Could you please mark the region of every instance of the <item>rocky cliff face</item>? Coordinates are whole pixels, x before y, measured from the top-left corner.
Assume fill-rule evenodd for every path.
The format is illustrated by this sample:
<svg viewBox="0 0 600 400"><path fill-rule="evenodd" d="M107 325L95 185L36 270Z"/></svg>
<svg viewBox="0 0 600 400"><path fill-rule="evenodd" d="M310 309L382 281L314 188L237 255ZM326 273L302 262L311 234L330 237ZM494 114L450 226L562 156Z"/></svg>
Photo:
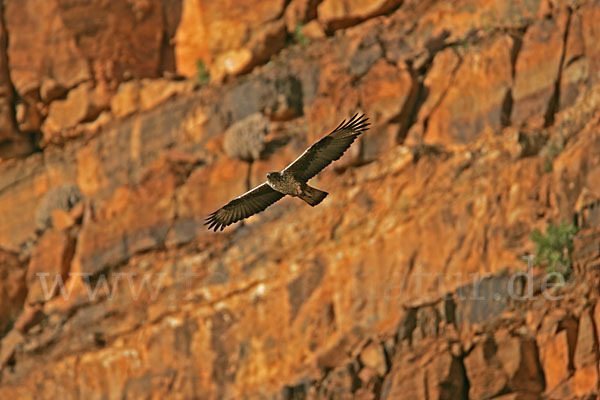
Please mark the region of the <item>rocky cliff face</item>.
<svg viewBox="0 0 600 400"><path fill-rule="evenodd" d="M0 152L0 398L363 399L532 399L595 398L598 394L600 316L598 263L600 170L600 1L412 1L313 0L222 2L199 0L167 1L119 1L6 0L0 9ZM307 146L359 110L368 114L373 126L347 154L310 183L331 194L315 209L288 198L246 221L215 235L202 225L207 214L293 160ZM566 283L549 289L542 268L528 269L522 258L535 250L529 234L552 223L573 221L580 227L571 256L575 268ZM225 139L257 125L267 135L251 159L238 160Z"/></svg>

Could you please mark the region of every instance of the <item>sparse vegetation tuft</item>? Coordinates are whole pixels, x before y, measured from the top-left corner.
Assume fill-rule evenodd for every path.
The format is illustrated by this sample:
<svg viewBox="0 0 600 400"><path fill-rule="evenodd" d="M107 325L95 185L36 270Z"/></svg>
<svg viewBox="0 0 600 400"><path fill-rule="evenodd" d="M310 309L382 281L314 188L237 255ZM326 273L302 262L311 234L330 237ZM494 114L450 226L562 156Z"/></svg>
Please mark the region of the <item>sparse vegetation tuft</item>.
<svg viewBox="0 0 600 400"><path fill-rule="evenodd" d="M551 143L548 147L547 152L550 157L554 158L557 156L563 151L564 147L561 145L555 143Z"/></svg>
<svg viewBox="0 0 600 400"><path fill-rule="evenodd" d="M297 23L294 30L294 37L297 43L305 45L310 43L310 41L302 32L302 27L305 25L302 23Z"/></svg>
<svg viewBox="0 0 600 400"><path fill-rule="evenodd" d="M553 162L556 157L564 150L564 146L560 143L558 144L553 142L548 144L544 150L545 155L544 162L544 169L546 173L552 172L553 168Z"/></svg>
<svg viewBox="0 0 600 400"><path fill-rule="evenodd" d="M465 51L469 51L471 47L471 43L468 41L464 39L460 40L450 44L450 48L451 47L456 50L460 49L464 49Z"/></svg>
<svg viewBox="0 0 600 400"><path fill-rule="evenodd" d="M196 74L196 78L199 84L203 85L204 84L208 83L210 79L210 74L204 62L200 59L196 62L197 71Z"/></svg>
<svg viewBox="0 0 600 400"><path fill-rule="evenodd" d="M544 234L536 228L530 235L531 240L536 243L536 251L534 263L545 267L548 272L557 272L565 276L569 275L572 269L572 261L571 257L573 250L573 240L577 232L577 228L572 223L568 224L563 222L559 225L550 224Z"/></svg>
<svg viewBox="0 0 600 400"><path fill-rule="evenodd" d="M545 173L549 173L553 171L553 164L552 159L548 158L545 158L544 161L544 169Z"/></svg>

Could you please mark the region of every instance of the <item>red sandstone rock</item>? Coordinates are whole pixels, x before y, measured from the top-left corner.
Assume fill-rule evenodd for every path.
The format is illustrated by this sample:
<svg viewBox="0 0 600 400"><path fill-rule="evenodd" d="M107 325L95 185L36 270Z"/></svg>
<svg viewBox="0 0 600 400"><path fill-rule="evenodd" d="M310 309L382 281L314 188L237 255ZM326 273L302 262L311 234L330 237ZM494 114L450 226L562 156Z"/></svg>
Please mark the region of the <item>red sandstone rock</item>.
<svg viewBox="0 0 600 400"><path fill-rule="evenodd" d="M165 28L161 2L157 0L131 3L124 1L114 1L107 4L100 0L73 4L56 1L27 0L23 1L8 1L5 6L5 20L11 37L8 55L12 72L11 76L17 92L24 93L39 88L47 77L53 79L61 86L70 89L85 81L93 78L97 81L117 82L126 77L155 77L159 73L163 35Z"/></svg>
<svg viewBox="0 0 600 400"><path fill-rule="evenodd" d="M322 39L326 37L326 35L320 23L316 20L312 20L305 25L303 25L300 29L301 34L309 40L317 40Z"/></svg>
<svg viewBox="0 0 600 400"><path fill-rule="evenodd" d="M406 357L397 357L394 361L392 369L383 384L381 399L404 399L427 398L437 399L450 398L460 398L466 395L466 389L460 364L448 351L432 352L421 354L413 359Z"/></svg>
<svg viewBox="0 0 600 400"><path fill-rule="evenodd" d="M27 272L27 283L28 287L27 302L29 304L42 303L48 301L57 294L60 289L57 279L59 280L66 281L73 255L75 243L68 233L56 230L47 230L40 239L36 247L34 248Z"/></svg>
<svg viewBox="0 0 600 400"><path fill-rule="evenodd" d="M477 51L469 51L456 71L453 84L449 87L437 106L430 115L424 138L426 143L450 144L457 143L466 143L474 139L486 129L498 132L502 126L503 114L503 105L512 80L511 73L511 54L513 42L509 36L497 36L480 46Z"/></svg>
<svg viewBox="0 0 600 400"><path fill-rule="evenodd" d="M397 68L380 59L361 80L359 91L361 107L370 118L374 126L369 135L361 138L365 148L362 155L362 160L370 160L396 144L401 134L401 127L406 126L408 118L416 100L416 88L411 73L405 64ZM383 126L393 120L399 121L399 124L394 124L388 129L382 129L378 126Z"/></svg>
<svg viewBox="0 0 600 400"><path fill-rule="evenodd" d="M198 61L203 63L209 68L212 80L221 80L226 76L246 72L253 66L260 63L283 47L283 38L285 31L283 21L274 21L283 13L285 2L280 0L246 2L242 4L235 2L224 3L201 0L184 0L181 22L177 30L175 51L178 72L189 77L197 75ZM222 9L228 9L229 13L221 13Z"/></svg>
<svg viewBox="0 0 600 400"><path fill-rule="evenodd" d="M180 96L191 93L193 91L195 84L193 81L171 81L164 79L144 79L142 82L142 86L140 92L140 111L146 111L151 109L173 97Z"/></svg>
<svg viewBox="0 0 600 400"><path fill-rule="evenodd" d="M36 131L40 129L43 117L42 112L43 106L38 102L33 99L24 99L25 101L17 104L15 107L15 112L16 120L21 131Z"/></svg>
<svg viewBox="0 0 600 400"><path fill-rule="evenodd" d="M589 364L576 370L574 374L573 381L573 396L581 396L592 395L598 392L598 387L599 378L598 371L598 364Z"/></svg>
<svg viewBox="0 0 600 400"><path fill-rule="evenodd" d="M512 391L538 394L542 392L543 383L537 358L537 350L533 341L521 338L497 336L496 339L488 338L477 344L465 359L465 367L470 386L469 395L474 398L490 398L496 396L508 388Z"/></svg>
<svg viewBox="0 0 600 400"><path fill-rule="evenodd" d="M539 399L539 395L526 393L510 393L512 394L508 394L500 396L494 397L494 400L534 400Z"/></svg>
<svg viewBox="0 0 600 400"><path fill-rule="evenodd" d="M0 369L4 369L5 365L11 362L14 358L15 353L18 346L22 344L23 340L22 334L17 330L13 328L7 335L3 337L2 344L0 351Z"/></svg>
<svg viewBox="0 0 600 400"><path fill-rule="evenodd" d="M583 33L582 15L580 11L576 11L571 16L569 26L569 30L564 51L565 52L563 64L563 68L560 85L560 108L563 109L573 104L577 96L584 92L589 76L590 71L589 58L585 57L585 43Z"/></svg>
<svg viewBox="0 0 600 400"><path fill-rule="evenodd" d="M70 90L65 100L57 100L51 103L49 108L48 115L42 127L46 141L52 141L54 135L69 128L73 128L78 124L97 116L103 107L101 104L96 103L97 98L94 94L94 90L89 83L82 83L75 88Z"/></svg>
<svg viewBox="0 0 600 400"><path fill-rule="evenodd" d="M128 81L120 84L117 93L111 98L111 112L118 118L124 117L133 113L139 110L140 94L140 88L141 84L140 81L135 80L133 81Z"/></svg>
<svg viewBox="0 0 600 400"><path fill-rule="evenodd" d="M600 45L597 39L599 34L599 27L595 22L600 15L600 10L598 7L598 1L596 0L585 5L581 8L582 26L582 32L586 58L589 63L589 78L593 83L597 82L600 77Z"/></svg>
<svg viewBox="0 0 600 400"><path fill-rule="evenodd" d="M56 209L51 212L52 222L52 226L59 230L67 230L75 224L75 220L70 213L62 209Z"/></svg>
<svg viewBox="0 0 600 400"><path fill-rule="evenodd" d="M564 35L567 28L568 16L566 10L557 15L556 19L544 19L537 22L527 30L523 38L523 42L516 59L514 85L512 92L513 102L513 110L511 116L511 121L518 125L529 119L536 118L551 118L546 113L552 108L559 105L552 105L556 82L558 82L562 59L562 54L565 46Z"/></svg>
<svg viewBox="0 0 600 400"><path fill-rule="evenodd" d="M21 312L27 294L27 290L25 278L25 268L19 260L16 254L0 249L0 276L2 276L2 282L0 286L0 332L4 332Z"/></svg>
<svg viewBox="0 0 600 400"><path fill-rule="evenodd" d="M383 347L379 344L371 342L361 351L360 355L360 359L363 364L377 372L380 376L384 376L387 371L386 359Z"/></svg>
<svg viewBox="0 0 600 400"><path fill-rule="evenodd" d="M577 336L577 342L575 348L574 361L574 367L578 369L583 366L589 364L597 364L598 354L598 347L594 323L588 310L588 311L583 312L579 320Z"/></svg>
<svg viewBox="0 0 600 400"><path fill-rule="evenodd" d="M146 79L139 81L135 80L122 83L119 88L116 94L112 97L110 105L112 113L119 118L129 115L137 111L146 111L151 109L164 102L170 98L176 96L190 93L194 88L195 83L192 81L171 81L164 79L155 79L153 80Z"/></svg>
<svg viewBox="0 0 600 400"><path fill-rule="evenodd" d="M399 117L403 110L411 108L414 103L414 85L411 74L407 66L403 65L398 68L383 60L379 60L361 80L360 93L360 101L363 109L370 117L375 122L382 124L388 123L391 120Z"/></svg>
<svg viewBox="0 0 600 400"><path fill-rule="evenodd" d="M23 334L27 333L29 329L41 321L44 315L42 307L38 304L31 306L26 306L23 312L15 322L14 329Z"/></svg>
<svg viewBox="0 0 600 400"><path fill-rule="evenodd" d="M181 183L180 179L187 174L185 166L181 167L178 163L171 163L168 157L162 157L153 165L138 187L124 187L117 191L102 209L96 211L95 218L83 226L79 235L75 256L84 273L96 274L111 266L115 266L125 261L138 252L147 250L163 245L175 212L174 191L175 187ZM97 248L104 248L102 254L97 253ZM147 216L143 219L139 219L140 212ZM131 204L136 204L132 209Z"/></svg>
<svg viewBox="0 0 600 400"><path fill-rule="evenodd" d="M8 58L6 53L8 45L8 34L5 21L5 6L3 3L0 7L0 16L2 17L0 23L0 158L8 158L22 156L30 153L32 149L31 145L24 136L20 134L15 123L14 112L14 103L15 97Z"/></svg>
<svg viewBox="0 0 600 400"><path fill-rule="evenodd" d="M1 342L2 398L132 397L189 398L456 398L493 396L509 399L562 398L592 395L597 388L597 357L588 310L599 298L592 268L582 268L563 291L565 301L528 300L507 302L509 274L523 269L521 256L534 250L528 234L552 221L570 221L579 198L596 186L599 155L597 110L600 98L594 70L569 76L569 66L593 64L595 0L573 11L581 21L581 33L567 39L563 85L576 82L578 97L566 96L557 111L555 124L535 134L507 127L512 73L513 38L528 24L531 55L536 51L546 16L560 21L561 9L536 2L424 2L403 3L398 10L309 45L292 46L248 76L187 94L187 82L132 80L130 99L111 98L116 120L79 139L61 132L62 147L50 146L40 154L0 164L0 245L11 249L5 282L24 280L20 264L59 256L60 245L48 245L52 230L35 237L35 212L45 192L65 182L76 182L88 201L54 219L52 226L77 235L77 253L71 271L95 273L91 284L107 282L109 292L90 300L84 280L73 280L74 294L67 300L57 296L45 304L42 324L19 323ZM254 184L263 182L265 173L287 165L310 143L362 108L375 123L368 139L355 144L343 164L325 170L313 183L331 194L319 207L310 208L292 199L285 199L264 212L218 234L208 233L201 224L205 215L246 190L246 173ZM279 49L286 30L285 2L269 3L273 9L228 9L228 3L207 15L215 35L190 44L212 43L211 58L235 61L227 74L247 71ZM247 165L224 156L223 136L228 127L257 111L274 120L269 153L247 170ZM98 83L88 100L107 106L120 78L111 69L113 57L102 52L85 56ZM40 92L25 85L17 70L17 84L37 101L62 104L77 89L42 74ZM167 44L152 1L126 2L138 24L161 34L161 60ZM56 40L58 44L80 36L64 3L49 2L39 9L57 8L58 24L72 27ZM24 285L4 285L8 328L23 308L11 293ZM552 171L545 170L546 138L551 145L560 136L563 149L552 157ZM151 39L133 78L158 55ZM417 124L410 147L397 145L398 134ZM214 10L212 3L189 2L183 18L191 31L189 4ZM406 97L424 82L412 112ZM327 24L352 23L354 9ZM115 30L109 24L92 35L96 41ZM122 19L120 1L103 10ZM55 45L49 47L60 61L67 57ZM76 61L87 49L74 46L73 56ZM23 43L23 27L17 27L14 39ZM127 59L127 40L117 45ZM215 39L242 43L229 48ZM524 143L528 136L541 138L540 143ZM438 141L447 147L427 146Z"/></svg>
<svg viewBox="0 0 600 400"><path fill-rule="evenodd" d="M317 6L320 2L320 0L291 0L285 10L284 17L286 28L289 33L293 33L302 25L316 18L317 14Z"/></svg>
<svg viewBox="0 0 600 400"><path fill-rule="evenodd" d="M423 82L423 85L426 89L428 94L425 100L419 109L414 126L412 126L405 143L411 145L422 143L423 137L424 124L429 118L431 114L440 104L449 88L457 78L456 71L460 64L461 60L456 51L450 48L446 48L438 53L432 61L432 65L428 73Z"/></svg>
<svg viewBox="0 0 600 400"><path fill-rule="evenodd" d="M562 330L553 337L548 340L541 349L541 357L546 383L546 389L550 392L567 379L570 375L570 366L572 363L569 353L569 346L567 340L567 330Z"/></svg>
<svg viewBox="0 0 600 400"><path fill-rule="evenodd" d="M403 0L379 0L375 1L353 0L324 0L318 7L318 19L331 30L334 30L350 26L368 18L386 13L401 4Z"/></svg>

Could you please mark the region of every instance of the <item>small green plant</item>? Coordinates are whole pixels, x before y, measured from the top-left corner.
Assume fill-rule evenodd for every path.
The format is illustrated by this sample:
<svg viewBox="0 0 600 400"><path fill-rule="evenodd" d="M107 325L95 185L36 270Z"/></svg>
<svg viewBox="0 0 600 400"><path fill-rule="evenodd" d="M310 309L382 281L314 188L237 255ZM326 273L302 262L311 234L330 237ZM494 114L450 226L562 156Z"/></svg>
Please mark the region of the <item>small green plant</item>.
<svg viewBox="0 0 600 400"><path fill-rule="evenodd" d="M202 85L208 83L210 79L210 74L206 67L205 63L200 59L196 62L197 71L196 74L196 78L198 82Z"/></svg>
<svg viewBox="0 0 600 400"><path fill-rule="evenodd" d="M494 32L495 28L494 24L489 20L485 20L482 24L482 28L485 33L489 35L490 34Z"/></svg>
<svg viewBox="0 0 600 400"><path fill-rule="evenodd" d="M553 161L564 149L564 145L553 143L548 144L545 149L544 168L545 172L548 173L552 172L553 168Z"/></svg>
<svg viewBox="0 0 600 400"><path fill-rule="evenodd" d="M548 158L545 158L544 161L544 169L545 173L549 173L553 171L553 164L552 159Z"/></svg>
<svg viewBox="0 0 600 400"><path fill-rule="evenodd" d="M300 22L296 24L294 31L294 37L297 43L305 45L310 43L310 41L302 32L302 28L304 24Z"/></svg>
<svg viewBox="0 0 600 400"><path fill-rule="evenodd" d="M536 251L534 263L545 267L548 272L557 272L566 277L571 271L572 267L571 255L573 251L573 239L577 233L577 229L572 223L568 224L563 222L559 225L550 224L547 228L545 234L536 229L531 233L530 238L536 245Z"/></svg>
<svg viewBox="0 0 600 400"><path fill-rule="evenodd" d="M553 158L554 158L560 154L563 150L564 149L563 146L553 143L548 146L548 150L547 151L549 156Z"/></svg>
<svg viewBox="0 0 600 400"><path fill-rule="evenodd" d="M449 45L451 47L456 50L460 49L464 49L465 51L469 51L471 47L471 43L464 39L460 40Z"/></svg>

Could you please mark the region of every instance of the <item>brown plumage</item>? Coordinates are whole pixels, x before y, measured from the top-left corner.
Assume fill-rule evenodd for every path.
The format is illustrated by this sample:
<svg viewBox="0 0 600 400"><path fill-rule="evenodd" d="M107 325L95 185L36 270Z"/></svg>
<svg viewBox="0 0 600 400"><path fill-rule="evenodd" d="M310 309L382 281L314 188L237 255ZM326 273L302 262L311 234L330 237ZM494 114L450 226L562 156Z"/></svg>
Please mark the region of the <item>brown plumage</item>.
<svg viewBox="0 0 600 400"><path fill-rule="evenodd" d="M210 214L206 220L205 225L208 225L208 229L221 230L227 226L262 211L285 196L289 195L300 198L312 206L317 205L327 196L327 192L311 187L306 183L308 181L332 162L339 159L359 135L366 131L369 127L368 118L362 115L355 114L348 122L344 121L329 134L315 143L281 172L268 172L266 182L234 199L216 211Z"/></svg>

